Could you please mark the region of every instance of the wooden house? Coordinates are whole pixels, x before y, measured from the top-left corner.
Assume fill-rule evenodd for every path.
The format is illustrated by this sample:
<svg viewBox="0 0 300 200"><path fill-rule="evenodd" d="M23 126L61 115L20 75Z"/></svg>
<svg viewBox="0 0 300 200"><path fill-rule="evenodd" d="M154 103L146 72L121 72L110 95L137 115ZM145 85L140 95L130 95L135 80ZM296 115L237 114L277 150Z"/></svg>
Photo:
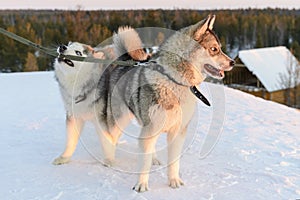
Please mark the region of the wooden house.
<svg viewBox="0 0 300 200"><path fill-rule="evenodd" d="M299 62L287 48L282 46L277 47L263 48L239 51L238 57L236 59L236 66L230 71L225 73L224 83L230 87L238 89L266 99L285 104L295 105L299 104L300 98L300 88L298 85L300 82ZM291 101L290 103L286 101ZM294 90L295 87L296 93Z"/></svg>

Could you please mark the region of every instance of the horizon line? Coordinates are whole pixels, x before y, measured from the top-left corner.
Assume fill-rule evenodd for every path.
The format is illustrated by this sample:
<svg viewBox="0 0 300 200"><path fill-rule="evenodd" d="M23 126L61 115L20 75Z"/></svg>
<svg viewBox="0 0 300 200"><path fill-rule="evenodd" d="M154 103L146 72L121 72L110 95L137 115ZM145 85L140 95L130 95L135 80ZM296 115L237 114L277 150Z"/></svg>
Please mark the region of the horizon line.
<svg viewBox="0 0 300 200"><path fill-rule="evenodd" d="M300 6L299 8L277 7L250 7L252 6L247 7L225 8L191 8L175 7L175 6L171 8L124 8L105 8L87 9L83 7L79 6L75 7L77 8L0 8L0 11L27 11L31 10L36 11L127 11L148 10L197 10L201 11L218 10L264 10L268 9L275 10L277 9L282 10L300 10Z"/></svg>

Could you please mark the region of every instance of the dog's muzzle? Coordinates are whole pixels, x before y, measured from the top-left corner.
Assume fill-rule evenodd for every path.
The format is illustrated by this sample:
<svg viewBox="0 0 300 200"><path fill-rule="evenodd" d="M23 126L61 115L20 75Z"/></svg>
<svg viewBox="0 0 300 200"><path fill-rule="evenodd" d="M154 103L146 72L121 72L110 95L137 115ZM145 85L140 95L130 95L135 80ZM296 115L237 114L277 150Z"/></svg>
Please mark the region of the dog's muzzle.
<svg viewBox="0 0 300 200"><path fill-rule="evenodd" d="M74 63L69 59L65 58L64 55L59 55L57 59L59 63L60 62L63 62L69 66L72 67L74 67Z"/></svg>
<svg viewBox="0 0 300 200"><path fill-rule="evenodd" d="M63 62L67 64L68 66L73 67L74 67L74 63L69 59L65 58L66 57L62 54L67 50L67 46L65 45L60 45L57 50L57 51L59 54L58 59L57 57L58 62Z"/></svg>
<svg viewBox="0 0 300 200"><path fill-rule="evenodd" d="M66 51L67 50L67 46L65 45L60 45L57 50L57 51L59 54L63 54L65 50Z"/></svg>

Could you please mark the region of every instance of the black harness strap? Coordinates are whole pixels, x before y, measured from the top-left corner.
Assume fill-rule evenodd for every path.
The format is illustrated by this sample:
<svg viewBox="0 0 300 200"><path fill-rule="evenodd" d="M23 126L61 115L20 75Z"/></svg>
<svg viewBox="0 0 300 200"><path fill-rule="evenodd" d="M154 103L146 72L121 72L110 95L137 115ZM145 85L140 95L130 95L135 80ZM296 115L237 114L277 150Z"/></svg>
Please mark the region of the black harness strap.
<svg viewBox="0 0 300 200"><path fill-rule="evenodd" d="M156 61L151 61L150 64L151 64L150 66L148 65L149 66L145 65L149 68L160 73L165 76L173 82L178 85L182 86L189 87L189 86L179 82L172 77L167 73L166 73L164 68L160 65L155 62ZM155 63L155 65L152 65L152 63Z"/></svg>
<svg viewBox="0 0 300 200"><path fill-rule="evenodd" d="M197 88L196 86L189 86L179 82L172 77L168 74L165 71L163 67L158 64L154 61L152 61L148 62L142 63L137 63L137 66L145 66L153 70L157 71L163 75L166 76L172 81L176 84L181 86L190 87L191 92L206 105L209 106L211 106L210 102L207 99ZM149 64L149 63L150 63L150 67ZM151 65L154 64L156 65Z"/></svg>
<svg viewBox="0 0 300 200"><path fill-rule="evenodd" d="M191 86L190 89L194 95L198 98L205 104L208 106L212 106L211 105L207 99L196 87L197 86Z"/></svg>

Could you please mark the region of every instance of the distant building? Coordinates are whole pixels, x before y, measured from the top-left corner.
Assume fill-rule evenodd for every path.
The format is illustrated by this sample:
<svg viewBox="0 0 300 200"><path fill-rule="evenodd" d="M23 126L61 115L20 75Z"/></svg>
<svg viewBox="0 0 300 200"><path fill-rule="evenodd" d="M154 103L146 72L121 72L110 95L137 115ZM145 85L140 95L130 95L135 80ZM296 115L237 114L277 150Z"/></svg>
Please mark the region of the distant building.
<svg viewBox="0 0 300 200"><path fill-rule="evenodd" d="M250 93L268 100L270 100L289 105L299 106L300 96L300 69L299 62L287 48L282 46L277 47L263 48L239 51L238 57L235 59L237 64L230 72L226 72L226 75L224 79L224 83L229 86Z"/></svg>

